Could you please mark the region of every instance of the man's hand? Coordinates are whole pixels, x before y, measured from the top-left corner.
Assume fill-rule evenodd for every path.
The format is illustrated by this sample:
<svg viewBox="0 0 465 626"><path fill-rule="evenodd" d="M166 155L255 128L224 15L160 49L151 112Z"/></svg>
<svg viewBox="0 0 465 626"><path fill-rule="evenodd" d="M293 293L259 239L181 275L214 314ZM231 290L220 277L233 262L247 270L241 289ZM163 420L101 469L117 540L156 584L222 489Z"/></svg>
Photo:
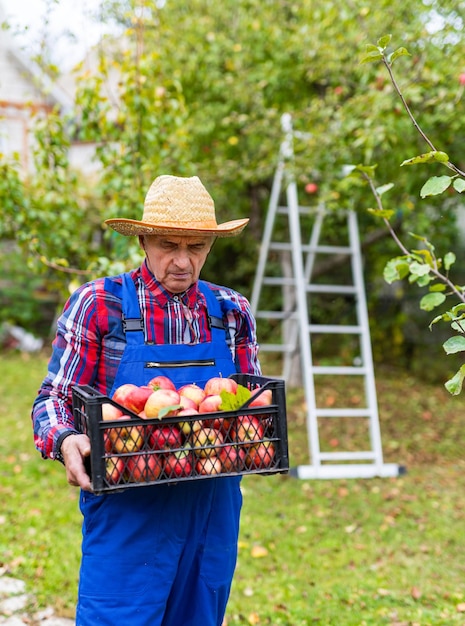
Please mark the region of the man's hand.
<svg viewBox="0 0 465 626"><path fill-rule="evenodd" d="M91 448L88 436L83 434L69 436L64 439L61 445L61 452L65 463L67 479L68 483L74 486L79 486L86 491L91 491L91 482L84 465L84 459L90 455Z"/></svg>

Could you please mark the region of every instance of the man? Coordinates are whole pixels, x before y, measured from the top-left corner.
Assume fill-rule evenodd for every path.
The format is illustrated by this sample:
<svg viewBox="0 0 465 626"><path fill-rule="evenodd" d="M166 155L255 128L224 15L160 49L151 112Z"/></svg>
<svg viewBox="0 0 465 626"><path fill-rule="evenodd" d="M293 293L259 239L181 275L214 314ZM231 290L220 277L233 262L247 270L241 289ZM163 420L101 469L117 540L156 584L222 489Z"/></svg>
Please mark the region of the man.
<svg viewBox="0 0 465 626"><path fill-rule="evenodd" d="M129 382L142 385L158 374L168 375L178 386L191 381L201 385L212 376L228 376L235 372L260 374L255 325L248 301L234 290L198 279L215 237L237 236L246 225L248 218L217 224L213 201L198 177L158 176L147 193L142 220L110 219L105 222L120 234L138 237L146 258L138 269L119 276L98 279L80 287L67 302L58 323L48 372L35 401L32 413L36 446L43 456L63 461L69 483L81 487L80 509L83 515L82 557L76 617L76 626L120 626L222 626L236 561L241 502L240 477L226 477L151 486L100 496L93 495L84 463L90 452L89 439L74 429L71 401L73 385L87 384L110 397L117 386Z"/></svg>

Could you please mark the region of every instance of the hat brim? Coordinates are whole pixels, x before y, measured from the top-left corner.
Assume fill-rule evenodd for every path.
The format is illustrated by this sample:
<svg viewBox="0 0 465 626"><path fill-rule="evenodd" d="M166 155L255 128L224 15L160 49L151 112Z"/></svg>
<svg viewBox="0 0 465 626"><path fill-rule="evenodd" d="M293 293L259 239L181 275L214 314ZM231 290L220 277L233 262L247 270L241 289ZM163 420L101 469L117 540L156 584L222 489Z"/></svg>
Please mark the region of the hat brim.
<svg viewBox="0 0 465 626"><path fill-rule="evenodd" d="M128 236L167 234L175 234L184 236L207 235L211 235L217 237L230 237L238 235L245 227L249 223L249 218L229 221L218 225L214 228L189 227L184 225L175 226L171 225L158 225L140 221L122 218L105 219L105 223L117 232L123 235Z"/></svg>

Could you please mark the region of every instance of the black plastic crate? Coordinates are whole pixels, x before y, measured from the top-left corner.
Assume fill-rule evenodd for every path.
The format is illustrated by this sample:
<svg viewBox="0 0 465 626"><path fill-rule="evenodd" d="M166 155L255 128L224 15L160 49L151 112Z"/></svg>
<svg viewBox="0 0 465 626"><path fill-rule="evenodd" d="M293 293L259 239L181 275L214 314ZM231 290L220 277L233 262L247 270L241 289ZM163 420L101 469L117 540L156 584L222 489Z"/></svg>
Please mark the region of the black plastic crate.
<svg viewBox="0 0 465 626"><path fill-rule="evenodd" d="M94 494L99 494L142 486L236 475L288 473L289 467L286 410L284 381L247 374L235 374L231 376L238 384L256 392L254 397L269 395L271 389L271 403L264 406L249 406L253 398L244 403L238 410L159 418L144 419L89 386L73 386L73 410L76 429L88 435L91 443L90 462L88 466ZM123 412L124 419L102 420L102 407L106 403Z"/></svg>

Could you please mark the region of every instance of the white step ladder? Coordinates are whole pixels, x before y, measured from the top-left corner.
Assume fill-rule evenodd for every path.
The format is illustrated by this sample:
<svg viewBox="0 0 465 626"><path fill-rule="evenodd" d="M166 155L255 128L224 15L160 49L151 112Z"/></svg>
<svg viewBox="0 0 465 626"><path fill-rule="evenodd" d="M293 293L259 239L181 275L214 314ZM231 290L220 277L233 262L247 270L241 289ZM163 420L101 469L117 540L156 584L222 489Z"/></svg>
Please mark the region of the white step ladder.
<svg viewBox="0 0 465 626"><path fill-rule="evenodd" d="M281 145L278 166L274 178L250 305L260 327L261 320L265 320L269 327L281 331L277 342L260 342L262 352L281 353L284 379L288 385L298 356L307 409L307 431L311 463L293 469L291 473L301 479L320 479L390 477L399 475L404 470L397 465L384 463L383 459L370 335L364 286L361 253L356 212L349 210L331 214L322 207L311 208L299 206L297 185L292 175L293 145L294 136L290 116L286 115L281 118L285 137ZM310 321L317 313L314 300L325 295L352 303L349 315L356 318L351 324L314 323ZM322 363L312 355L312 344L318 343L318 337L347 342L357 351L351 362L341 365L339 355L332 356L332 362ZM341 284L316 282L314 275L316 257L323 254L325 260L346 257L341 272L350 275L349 283ZM342 220L348 241L344 246L321 243L325 224L336 216ZM321 393L344 380L347 388L348 381L357 380L356 384L348 387L356 401L334 406L332 397L323 398ZM307 243L303 243L303 222L311 233ZM286 206L278 205L285 187ZM350 435L340 436L342 423ZM265 275L270 268L274 269L273 275ZM269 302L281 304L271 308ZM264 301L268 308L259 308Z"/></svg>

